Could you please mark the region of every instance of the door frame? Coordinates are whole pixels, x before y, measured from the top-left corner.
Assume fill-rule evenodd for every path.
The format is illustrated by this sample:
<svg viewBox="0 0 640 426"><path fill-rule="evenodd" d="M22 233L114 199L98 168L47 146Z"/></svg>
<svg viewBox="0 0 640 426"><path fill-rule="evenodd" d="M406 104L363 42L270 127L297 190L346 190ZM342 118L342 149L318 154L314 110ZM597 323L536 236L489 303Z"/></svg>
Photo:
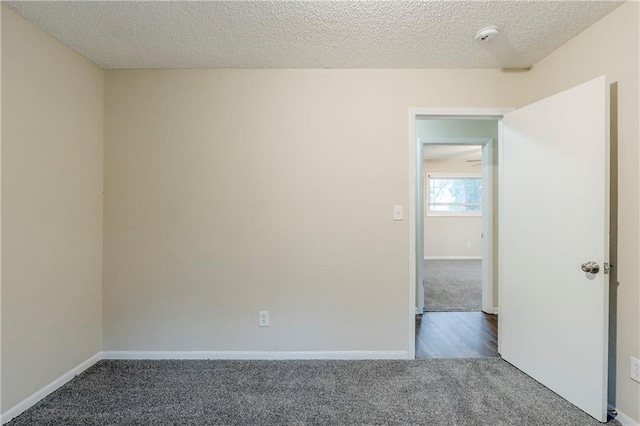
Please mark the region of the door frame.
<svg viewBox="0 0 640 426"><path fill-rule="evenodd" d="M425 145L482 146L482 161L481 176L483 187L482 206L482 311L491 314L496 314L493 302L494 297L493 290L494 286L493 267L493 249L494 245L493 232L493 164L493 138L480 138L470 137L466 138L418 138L418 146L417 159L423 158L423 150ZM418 163L417 177L422 179L421 185L416 185L416 243L417 247L416 258L417 313L421 313L424 309L424 295L423 268L419 267L419 259L424 253L424 234L424 228L425 212L424 175L422 168Z"/></svg>
<svg viewBox="0 0 640 426"><path fill-rule="evenodd" d="M407 287L408 295L408 358L415 359L415 327L417 280L417 256L418 252L417 241L417 194L418 184L422 186L422 176L418 176L419 166L418 161L422 162L421 154L422 148L422 142L416 138L416 120L420 118L428 118L439 119L454 118L485 119L500 120L506 114L514 110L516 108L410 108L409 113L409 212L408 216L409 222L409 279Z"/></svg>

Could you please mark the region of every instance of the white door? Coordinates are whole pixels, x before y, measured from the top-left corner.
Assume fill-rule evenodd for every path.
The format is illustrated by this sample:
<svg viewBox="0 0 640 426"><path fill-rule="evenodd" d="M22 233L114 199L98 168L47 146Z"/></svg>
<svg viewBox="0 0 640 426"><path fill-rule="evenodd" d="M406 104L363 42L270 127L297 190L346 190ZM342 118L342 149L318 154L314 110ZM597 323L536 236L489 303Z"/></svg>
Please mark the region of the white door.
<svg viewBox="0 0 640 426"><path fill-rule="evenodd" d="M604 272L604 263L609 261L609 101L607 80L602 77L507 114L502 122L499 228L499 270L500 284L499 351L504 359L600 421L606 421L608 316L608 276ZM584 272L581 265L592 260L600 267L597 273Z"/></svg>

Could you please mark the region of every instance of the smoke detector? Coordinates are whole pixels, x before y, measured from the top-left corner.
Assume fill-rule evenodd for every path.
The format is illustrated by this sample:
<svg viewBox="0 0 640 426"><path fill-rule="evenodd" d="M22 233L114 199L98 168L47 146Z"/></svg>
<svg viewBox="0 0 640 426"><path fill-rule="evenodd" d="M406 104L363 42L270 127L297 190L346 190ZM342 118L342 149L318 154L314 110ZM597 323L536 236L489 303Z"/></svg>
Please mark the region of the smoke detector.
<svg viewBox="0 0 640 426"><path fill-rule="evenodd" d="M491 25L493 26L488 26L481 29L477 32L475 36L475 40L482 41L489 41L493 39L499 32L498 28L499 27Z"/></svg>

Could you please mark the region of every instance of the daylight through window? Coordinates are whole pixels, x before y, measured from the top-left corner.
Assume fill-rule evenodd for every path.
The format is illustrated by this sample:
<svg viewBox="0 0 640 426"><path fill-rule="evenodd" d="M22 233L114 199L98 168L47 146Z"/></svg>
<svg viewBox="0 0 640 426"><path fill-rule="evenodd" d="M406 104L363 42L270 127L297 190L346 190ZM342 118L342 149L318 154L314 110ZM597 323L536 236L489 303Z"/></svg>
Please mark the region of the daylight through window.
<svg viewBox="0 0 640 426"><path fill-rule="evenodd" d="M456 175L428 174L427 179L428 196L427 199L427 215L456 216L480 216L482 213L482 179L480 175Z"/></svg>

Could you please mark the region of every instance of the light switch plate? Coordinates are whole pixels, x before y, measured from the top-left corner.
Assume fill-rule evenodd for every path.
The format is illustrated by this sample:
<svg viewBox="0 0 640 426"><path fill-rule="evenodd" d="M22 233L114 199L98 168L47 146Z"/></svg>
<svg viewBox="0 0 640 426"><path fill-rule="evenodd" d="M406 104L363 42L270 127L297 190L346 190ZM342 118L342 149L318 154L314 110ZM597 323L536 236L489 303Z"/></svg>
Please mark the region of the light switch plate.
<svg viewBox="0 0 640 426"><path fill-rule="evenodd" d="M394 205L393 210L393 220L396 221L402 221L403 219L403 205Z"/></svg>

